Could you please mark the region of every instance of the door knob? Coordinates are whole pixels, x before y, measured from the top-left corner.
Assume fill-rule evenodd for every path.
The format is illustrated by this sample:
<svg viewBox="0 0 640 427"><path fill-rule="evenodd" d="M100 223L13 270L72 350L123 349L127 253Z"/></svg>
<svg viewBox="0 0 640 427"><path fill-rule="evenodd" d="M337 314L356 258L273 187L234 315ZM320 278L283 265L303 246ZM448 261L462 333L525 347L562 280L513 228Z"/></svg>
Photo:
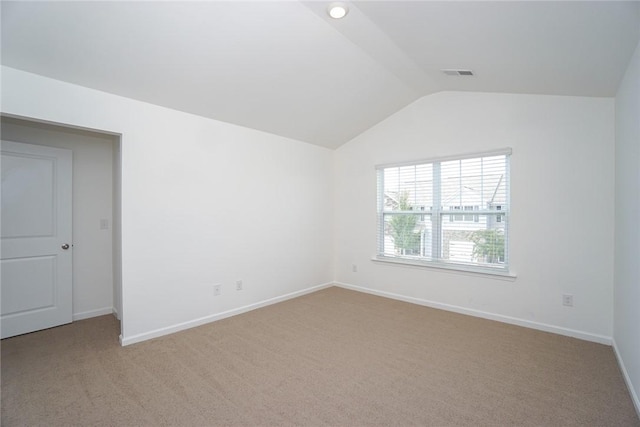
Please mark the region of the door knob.
<svg viewBox="0 0 640 427"><path fill-rule="evenodd" d="M66 243L61 246L63 250L68 250L70 246L68 245L70 244Z"/></svg>

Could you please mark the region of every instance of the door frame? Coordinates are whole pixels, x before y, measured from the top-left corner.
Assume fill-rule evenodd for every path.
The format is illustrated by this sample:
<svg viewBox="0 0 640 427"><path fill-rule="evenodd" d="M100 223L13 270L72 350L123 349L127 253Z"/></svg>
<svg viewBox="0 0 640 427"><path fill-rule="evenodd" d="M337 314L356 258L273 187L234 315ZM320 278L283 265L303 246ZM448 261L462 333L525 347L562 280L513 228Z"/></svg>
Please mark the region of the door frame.
<svg viewBox="0 0 640 427"><path fill-rule="evenodd" d="M62 129L79 130L88 132L113 138L112 179L112 222L111 226L112 240L112 265L111 265L113 281L112 287L113 297L113 313L120 322L120 334L119 339L122 340L122 333L124 314L122 298L122 217L121 213L122 199L122 134L118 132L85 127L12 114L0 113L0 117L22 121L27 126L30 124L39 124L57 127ZM73 176L73 180L77 179Z"/></svg>

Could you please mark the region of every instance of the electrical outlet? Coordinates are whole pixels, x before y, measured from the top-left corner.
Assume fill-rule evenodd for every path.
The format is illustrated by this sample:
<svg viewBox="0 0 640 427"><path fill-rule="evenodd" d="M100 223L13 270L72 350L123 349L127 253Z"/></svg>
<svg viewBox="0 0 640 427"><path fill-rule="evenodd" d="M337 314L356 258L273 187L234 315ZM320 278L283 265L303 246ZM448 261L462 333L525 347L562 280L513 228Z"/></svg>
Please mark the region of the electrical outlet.
<svg viewBox="0 0 640 427"><path fill-rule="evenodd" d="M219 284L215 285L214 286L214 296L219 296L221 293L221 285Z"/></svg>
<svg viewBox="0 0 640 427"><path fill-rule="evenodd" d="M242 280L237 280L236 283L236 290L239 291L243 289L243 284Z"/></svg>
<svg viewBox="0 0 640 427"><path fill-rule="evenodd" d="M563 294L562 299L562 304L565 306L572 307L573 305L573 295L569 294Z"/></svg>
<svg viewBox="0 0 640 427"><path fill-rule="evenodd" d="M358 270L357 264L352 264L352 272L356 273Z"/></svg>

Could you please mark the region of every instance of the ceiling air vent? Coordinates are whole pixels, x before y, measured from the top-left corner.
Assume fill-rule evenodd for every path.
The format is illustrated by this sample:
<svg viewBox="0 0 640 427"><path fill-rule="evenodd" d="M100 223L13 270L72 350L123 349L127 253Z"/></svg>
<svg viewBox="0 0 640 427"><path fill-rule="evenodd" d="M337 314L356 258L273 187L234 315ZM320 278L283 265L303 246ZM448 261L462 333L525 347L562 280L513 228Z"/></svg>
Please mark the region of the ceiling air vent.
<svg viewBox="0 0 640 427"><path fill-rule="evenodd" d="M440 70L445 74L451 76L472 76L474 75L472 71L473 70L457 69L442 69L444 70Z"/></svg>

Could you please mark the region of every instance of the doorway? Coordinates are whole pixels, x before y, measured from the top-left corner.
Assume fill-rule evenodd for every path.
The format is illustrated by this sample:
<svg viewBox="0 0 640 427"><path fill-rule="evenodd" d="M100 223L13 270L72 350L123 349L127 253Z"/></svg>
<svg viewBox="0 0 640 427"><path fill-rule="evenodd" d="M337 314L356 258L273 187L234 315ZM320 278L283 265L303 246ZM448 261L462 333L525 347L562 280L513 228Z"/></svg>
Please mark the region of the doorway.
<svg viewBox="0 0 640 427"><path fill-rule="evenodd" d="M13 117L2 116L0 120L2 140L69 150L73 152L72 205L73 258L72 263L72 321L113 313L120 320L122 313L121 294L120 191L120 136L112 134Z"/></svg>

